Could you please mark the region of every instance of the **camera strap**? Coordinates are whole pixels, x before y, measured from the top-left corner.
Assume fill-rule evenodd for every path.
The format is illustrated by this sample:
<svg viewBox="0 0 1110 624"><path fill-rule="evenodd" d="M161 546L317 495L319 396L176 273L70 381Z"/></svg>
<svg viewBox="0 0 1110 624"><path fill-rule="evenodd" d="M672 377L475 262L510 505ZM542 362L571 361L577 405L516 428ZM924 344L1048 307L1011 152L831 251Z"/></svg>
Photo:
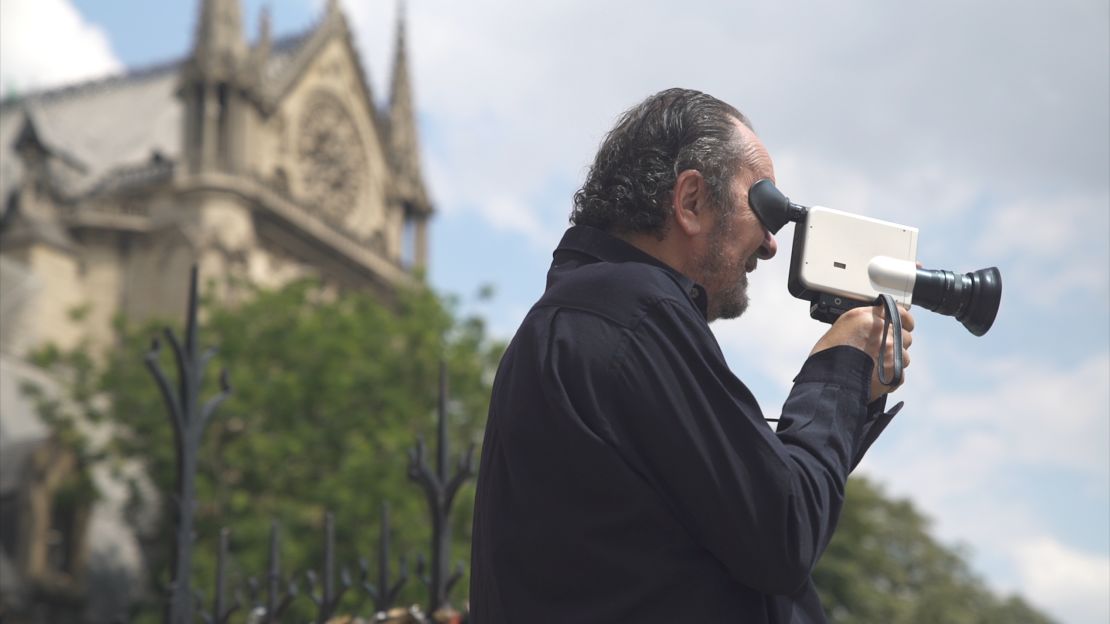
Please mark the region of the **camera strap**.
<svg viewBox="0 0 1110 624"><path fill-rule="evenodd" d="M894 298L888 294L881 294L874 305L883 305L885 313L883 333L878 358L878 377L881 384L891 387L898 387L903 382L903 347L901 318ZM884 379L885 365L884 361L888 334L893 324L893 365L892 376L888 379Z"/></svg>

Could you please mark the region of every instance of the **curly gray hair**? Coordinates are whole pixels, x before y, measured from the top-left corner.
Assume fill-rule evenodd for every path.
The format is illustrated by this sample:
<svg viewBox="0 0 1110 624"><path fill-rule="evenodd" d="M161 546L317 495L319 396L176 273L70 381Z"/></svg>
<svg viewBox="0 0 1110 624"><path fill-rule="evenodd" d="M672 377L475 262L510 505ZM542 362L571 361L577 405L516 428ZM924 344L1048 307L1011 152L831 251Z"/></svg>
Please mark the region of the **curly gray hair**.
<svg viewBox="0 0 1110 624"><path fill-rule="evenodd" d="M574 206L570 218L571 223L591 226L615 234L650 233L662 237L671 208L671 192L679 173L690 168L701 172L719 209L726 213L734 208L730 200L729 185L743 160L744 146L735 127L736 120L751 128L749 120L734 107L711 96L694 90L674 88L657 93L624 113L603 141L582 187L574 194Z"/></svg>

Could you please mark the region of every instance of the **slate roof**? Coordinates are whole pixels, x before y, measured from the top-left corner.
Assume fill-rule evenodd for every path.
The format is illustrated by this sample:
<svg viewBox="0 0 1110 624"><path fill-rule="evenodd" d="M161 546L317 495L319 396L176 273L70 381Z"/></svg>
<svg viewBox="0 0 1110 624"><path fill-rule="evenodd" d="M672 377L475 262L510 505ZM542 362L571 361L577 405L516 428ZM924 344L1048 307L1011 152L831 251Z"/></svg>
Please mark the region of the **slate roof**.
<svg viewBox="0 0 1110 624"><path fill-rule="evenodd" d="M17 101L5 102L0 112L0 197L5 197L16 188L22 173L22 164L14 149L15 139L30 115L41 140L49 150L62 150L85 169L66 180L64 191L75 195L88 189L107 172L125 163L134 163L148 159L155 150L172 159L180 154L182 106L174 95L179 63L103 80L31 95Z"/></svg>
<svg viewBox="0 0 1110 624"><path fill-rule="evenodd" d="M183 105L176 96L179 74L185 58L106 78L30 94L0 102L0 203L19 187L23 167L14 145L29 115L41 140L64 164L52 163L51 177L66 195L74 196L115 187L122 181L113 179L118 175L135 177L151 165L158 170L179 159L181 152ZM275 41L263 73L267 80L279 80L295 67L296 53L312 34L312 30Z"/></svg>

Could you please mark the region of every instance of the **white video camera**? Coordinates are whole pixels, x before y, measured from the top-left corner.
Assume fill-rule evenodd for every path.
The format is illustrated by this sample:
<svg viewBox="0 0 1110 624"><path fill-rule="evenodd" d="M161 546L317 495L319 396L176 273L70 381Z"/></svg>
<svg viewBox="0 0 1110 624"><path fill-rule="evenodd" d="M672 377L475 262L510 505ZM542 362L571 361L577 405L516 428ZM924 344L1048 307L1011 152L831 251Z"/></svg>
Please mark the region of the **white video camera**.
<svg viewBox="0 0 1110 624"><path fill-rule="evenodd" d="M989 330L996 318L1001 296L1001 274L996 266L960 275L952 271L923 269L916 267L918 229L819 206L807 207L790 202L769 179L761 179L749 189L749 205L769 232L776 233L788 222L796 222L788 288L793 296L810 301L812 318L831 323L848 309L876 304L883 295L889 295L895 302L908 306L912 303L939 313L956 317L973 335L981 336Z"/></svg>

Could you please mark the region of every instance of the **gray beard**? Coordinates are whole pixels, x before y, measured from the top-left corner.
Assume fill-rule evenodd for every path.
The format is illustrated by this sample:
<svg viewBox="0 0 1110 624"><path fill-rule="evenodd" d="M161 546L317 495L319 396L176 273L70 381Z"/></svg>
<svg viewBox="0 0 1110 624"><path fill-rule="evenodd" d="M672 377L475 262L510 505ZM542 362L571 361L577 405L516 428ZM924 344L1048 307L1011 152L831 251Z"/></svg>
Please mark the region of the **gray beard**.
<svg viewBox="0 0 1110 624"><path fill-rule="evenodd" d="M715 301L711 303L715 309L710 320L723 319L732 319L740 317L748 308L750 301L747 291L748 287L747 273L742 270L740 278L731 286L711 296Z"/></svg>
<svg viewBox="0 0 1110 624"><path fill-rule="evenodd" d="M748 275L746 269L747 258L736 267L725 266L725 259L721 251L721 242L733 232L721 228L712 235L708 252L698 264L701 274L706 281L716 283L723 282L729 285L718 292L709 293L708 310L709 321L720 319L736 319L745 312L749 305L748 286Z"/></svg>

